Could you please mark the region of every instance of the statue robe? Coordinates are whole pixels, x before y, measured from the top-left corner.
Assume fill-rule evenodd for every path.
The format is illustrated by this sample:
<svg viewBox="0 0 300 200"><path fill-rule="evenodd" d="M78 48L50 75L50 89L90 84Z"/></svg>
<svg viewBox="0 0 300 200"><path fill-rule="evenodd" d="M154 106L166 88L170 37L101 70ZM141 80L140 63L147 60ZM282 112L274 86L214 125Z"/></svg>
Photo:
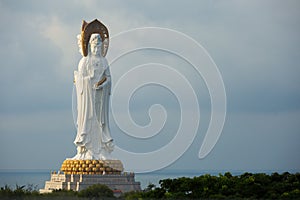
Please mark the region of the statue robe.
<svg viewBox="0 0 300 200"><path fill-rule="evenodd" d="M108 115L109 109L109 99L111 88L110 71L106 59L103 57L95 57L91 56L82 58L78 67L78 71L74 72L77 100L77 134L74 142L76 146L85 148L87 152L77 153L74 159L103 159L109 153L112 151L112 147L105 145L113 140L110 135ZM94 85L104 77L106 77L106 81L101 86L97 87Z"/></svg>

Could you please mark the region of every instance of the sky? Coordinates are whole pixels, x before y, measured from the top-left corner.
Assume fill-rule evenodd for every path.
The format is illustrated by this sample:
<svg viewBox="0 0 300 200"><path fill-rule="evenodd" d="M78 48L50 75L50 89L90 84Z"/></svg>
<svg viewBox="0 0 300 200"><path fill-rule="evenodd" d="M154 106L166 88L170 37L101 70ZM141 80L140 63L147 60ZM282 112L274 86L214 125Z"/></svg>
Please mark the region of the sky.
<svg viewBox="0 0 300 200"><path fill-rule="evenodd" d="M76 133L72 112L73 73L81 57L78 51L76 35L80 33L82 19L89 21L97 18L109 28L111 41L108 57L120 48L134 46L134 40L113 43L119 35L127 31L145 27L158 27L183 33L201 45L216 64L225 87L227 108L225 123L218 141L210 153L203 159L198 158L199 149L203 141L208 128L212 110L210 95L205 79L196 73L189 63L165 50L145 49L127 54L111 64L113 91L121 77L136 66L148 63L158 63L167 64L178 71L188 79L197 97L201 115L200 124L195 137L179 159L163 167L163 169L229 171L233 170L250 171L300 171L300 92L299 88L300 82L300 2L296 0L278 1L258 1L221 1L217 0L205 1L154 0L150 1L100 1L92 0L78 1L55 0L51 1L27 0L23 1L9 0L0 0L0 57L1 63L0 86L1 97L0 112L0 170L9 169L59 169L63 160L75 156L76 148L73 143ZM180 107L181 100L176 99L176 93L156 84L150 84L135 90L129 103L130 114L135 123L144 127L151 121L147 110L153 105L161 104L167 113L158 113L157 117L167 117L160 133L146 139L135 138L125 134L123 128L119 126L110 111L110 119L111 133L117 146L132 152L141 153L153 151L166 145L175 135L180 123L182 113L195 114L196 107L190 105L184 108ZM125 100L126 92L118 92L118 100L114 107L114 114L126 120L126 113L117 105L127 105ZM174 39L153 34L147 36L148 40L158 42L171 41L171 46L189 45ZM139 163L116 156L124 162L126 170L139 170ZM166 79L173 81L175 87L185 91L185 85L170 75ZM124 85L129 87L136 79L126 79ZM167 159L168 155L162 155L158 160ZM189 55L194 56L195 52L190 48ZM185 96L189 101L192 97L186 92ZM163 76L155 73L156 78ZM145 160L150 163L154 160Z"/></svg>

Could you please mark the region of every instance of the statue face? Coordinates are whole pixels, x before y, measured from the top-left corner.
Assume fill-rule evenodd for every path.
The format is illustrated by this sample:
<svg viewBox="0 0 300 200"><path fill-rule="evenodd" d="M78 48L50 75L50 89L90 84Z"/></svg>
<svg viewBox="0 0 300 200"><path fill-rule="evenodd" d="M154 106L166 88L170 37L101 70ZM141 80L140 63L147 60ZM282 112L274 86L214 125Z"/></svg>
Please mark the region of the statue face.
<svg viewBox="0 0 300 200"><path fill-rule="evenodd" d="M93 55L100 56L101 54L101 47L102 43L101 38L99 34L92 34L90 41L91 52Z"/></svg>
<svg viewBox="0 0 300 200"><path fill-rule="evenodd" d="M93 55L100 56L101 54L101 45L97 44L91 44L91 52Z"/></svg>

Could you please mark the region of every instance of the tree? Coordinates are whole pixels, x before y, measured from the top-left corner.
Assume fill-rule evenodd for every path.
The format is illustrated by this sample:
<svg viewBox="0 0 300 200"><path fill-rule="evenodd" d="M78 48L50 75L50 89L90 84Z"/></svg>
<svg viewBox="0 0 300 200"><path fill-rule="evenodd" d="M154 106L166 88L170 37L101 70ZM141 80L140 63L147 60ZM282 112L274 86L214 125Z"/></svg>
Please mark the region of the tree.
<svg viewBox="0 0 300 200"><path fill-rule="evenodd" d="M263 173L249 173L247 172L241 175L235 176L228 172L223 175L215 176L207 174L196 177L190 178L183 177L174 179L159 180L160 187L154 187L154 185L149 185L147 190L140 193L130 195L131 199L145 198L146 199L202 199L200 198L209 199L282 199L300 199L300 173L292 174L286 172L282 174L274 173L270 175Z"/></svg>
<svg viewBox="0 0 300 200"><path fill-rule="evenodd" d="M80 191L79 194L80 197L86 197L90 198L95 197L103 197L105 198L110 197L110 198L114 197L113 192L108 186L99 184L94 184L96 185L89 186L89 187L85 189Z"/></svg>

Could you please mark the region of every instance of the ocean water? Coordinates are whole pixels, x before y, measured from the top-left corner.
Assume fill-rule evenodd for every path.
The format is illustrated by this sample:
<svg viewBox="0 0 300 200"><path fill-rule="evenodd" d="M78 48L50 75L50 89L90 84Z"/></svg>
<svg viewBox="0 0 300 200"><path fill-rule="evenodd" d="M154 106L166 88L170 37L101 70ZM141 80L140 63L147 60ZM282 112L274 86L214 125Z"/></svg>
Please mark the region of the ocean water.
<svg viewBox="0 0 300 200"><path fill-rule="evenodd" d="M0 173L0 187L7 185L14 189L16 185L21 186L26 185L24 186L33 185L37 189L44 188L45 181L50 180L50 170L2 170ZM223 174L227 171L220 171L208 170L204 171L184 170L162 170L164 171L159 171L148 173L143 173L135 174L135 180L141 182L141 188L144 189L151 183L159 187L159 180L170 178L170 179L182 177L192 177L199 176L205 174L218 175L219 173ZM240 175L246 171L240 171L236 170L229 172L234 175ZM275 171L268 170L266 171L258 171L265 173L270 174ZM251 172L254 173L256 172Z"/></svg>

